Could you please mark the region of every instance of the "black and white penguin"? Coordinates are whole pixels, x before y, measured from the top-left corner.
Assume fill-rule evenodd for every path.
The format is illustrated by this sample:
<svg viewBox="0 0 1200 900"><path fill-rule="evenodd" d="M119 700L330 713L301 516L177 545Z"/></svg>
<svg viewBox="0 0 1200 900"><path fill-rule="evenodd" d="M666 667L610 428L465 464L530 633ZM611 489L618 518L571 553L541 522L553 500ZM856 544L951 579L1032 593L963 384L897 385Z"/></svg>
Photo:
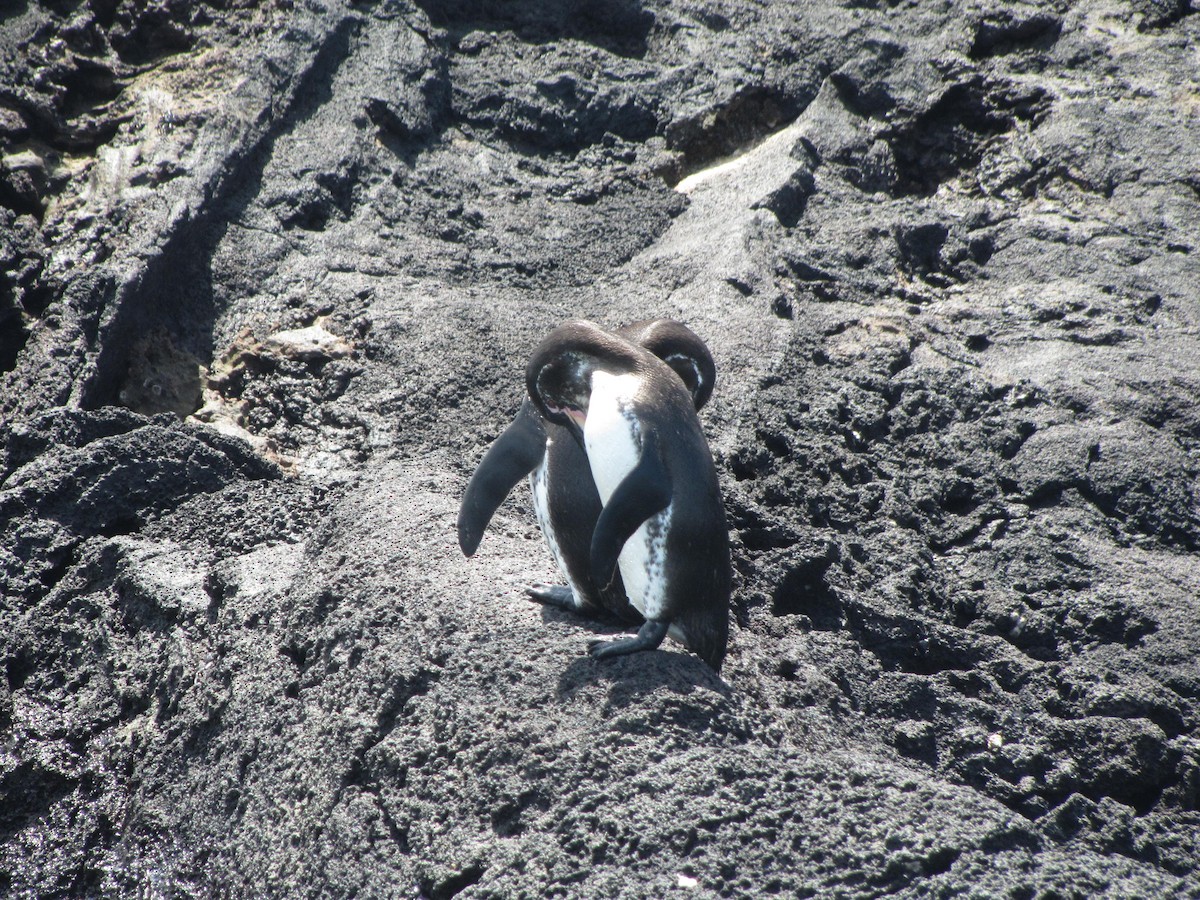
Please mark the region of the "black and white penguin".
<svg viewBox="0 0 1200 900"><path fill-rule="evenodd" d="M630 604L619 576L600 587L593 582L590 566L591 540L602 506L584 450L565 427L544 420L531 400L526 398L514 420L487 451L469 483L460 508L458 527L460 547L470 557L477 549L492 515L519 480L529 475L537 520L566 585L534 584L527 591L532 600L584 614L609 614L624 622L641 623L642 615ZM659 319L638 322L616 330L618 335L647 349L668 364L685 386L697 410L711 397L715 381L715 364L705 343L687 327L673 320Z"/></svg>
<svg viewBox="0 0 1200 900"><path fill-rule="evenodd" d="M728 532L714 464L692 400L679 377L656 355L591 323L577 320L556 328L536 349L525 373L530 398L546 420L569 429L583 449L603 506L592 534L589 555L593 583L607 586L618 569L629 601L645 620L635 637L593 643L592 654L600 658L656 648L668 634L719 670L726 651L732 576Z"/></svg>

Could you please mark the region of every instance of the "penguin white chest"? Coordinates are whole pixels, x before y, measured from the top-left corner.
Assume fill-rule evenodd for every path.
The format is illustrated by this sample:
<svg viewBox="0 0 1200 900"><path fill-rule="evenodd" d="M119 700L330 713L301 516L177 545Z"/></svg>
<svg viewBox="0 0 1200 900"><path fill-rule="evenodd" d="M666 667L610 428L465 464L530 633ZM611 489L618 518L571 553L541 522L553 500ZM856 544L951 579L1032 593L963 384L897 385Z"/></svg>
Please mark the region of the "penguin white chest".
<svg viewBox="0 0 1200 900"><path fill-rule="evenodd" d="M633 402L641 386L641 380L635 375L615 375L597 370L592 376L592 388L584 430L585 445L594 481L603 504L607 505L614 491L639 462L641 449L641 427L633 411ZM671 510L670 505L664 511L648 518L626 542L619 556L619 567L629 601L648 619L661 619L665 598L664 554L666 534L670 524Z"/></svg>
<svg viewBox="0 0 1200 900"><path fill-rule="evenodd" d="M593 475L602 503L606 504L619 484L636 467L640 454L640 428L629 408L640 386L640 380L631 375L615 376L598 370L592 376L592 390L584 428L585 446Z"/></svg>

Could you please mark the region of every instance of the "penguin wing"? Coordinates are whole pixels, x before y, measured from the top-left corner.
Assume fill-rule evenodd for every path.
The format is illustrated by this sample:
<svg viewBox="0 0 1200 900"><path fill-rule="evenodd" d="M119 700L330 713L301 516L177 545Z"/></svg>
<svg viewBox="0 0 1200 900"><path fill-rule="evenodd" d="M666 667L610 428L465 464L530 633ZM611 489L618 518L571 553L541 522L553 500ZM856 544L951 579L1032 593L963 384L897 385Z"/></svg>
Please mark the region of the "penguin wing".
<svg viewBox="0 0 1200 900"><path fill-rule="evenodd" d="M526 399L514 420L489 448L472 477L463 496L457 524L460 547L466 556L471 556L477 549L492 515L515 485L537 467L545 454L546 434L540 417L530 400Z"/></svg>
<svg viewBox="0 0 1200 900"><path fill-rule="evenodd" d="M647 519L663 510L670 504L672 496L671 480L658 448L656 439L651 432L644 440L641 455L636 465L619 484L602 510L593 533L590 552L593 579L597 585L606 585L610 582L620 554L626 542Z"/></svg>

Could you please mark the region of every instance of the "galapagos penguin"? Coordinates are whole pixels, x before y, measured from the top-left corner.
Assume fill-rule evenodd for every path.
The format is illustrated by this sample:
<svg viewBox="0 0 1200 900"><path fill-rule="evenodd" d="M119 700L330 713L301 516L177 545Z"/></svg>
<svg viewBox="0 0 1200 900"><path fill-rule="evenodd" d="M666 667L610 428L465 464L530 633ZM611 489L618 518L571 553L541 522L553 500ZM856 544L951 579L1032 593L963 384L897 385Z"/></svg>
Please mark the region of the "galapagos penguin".
<svg viewBox="0 0 1200 900"><path fill-rule="evenodd" d="M558 326L536 349L525 372L529 397L545 420L568 429L583 449L603 506L590 541L589 557L592 582L604 588L611 584L618 569L628 600L645 620L635 637L593 643L592 654L599 659L658 647L668 633L719 671L726 652L732 574L727 526L715 468L691 398L681 379L663 360L632 342L583 320Z"/></svg>
<svg viewBox="0 0 1200 900"><path fill-rule="evenodd" d="M528 397L512 422L490 447L471 478L463 498L458 519L459 545L468 557L476 551L492 515L521 477L529 476L537 520L566 585L535 584L526 590L530 598L540 603L593 616L610 615L625 623L641 623L643 617L629 602L619 575L604 585L597 586L590 575L590 543L602 506L582 445L572 437L568 429L545 420ZM682 323L665 319L639 321L616 330L616 334L645 348L668 364L686 388L697 411L711 398L716 376L715 364L705 343Z"/></svg>

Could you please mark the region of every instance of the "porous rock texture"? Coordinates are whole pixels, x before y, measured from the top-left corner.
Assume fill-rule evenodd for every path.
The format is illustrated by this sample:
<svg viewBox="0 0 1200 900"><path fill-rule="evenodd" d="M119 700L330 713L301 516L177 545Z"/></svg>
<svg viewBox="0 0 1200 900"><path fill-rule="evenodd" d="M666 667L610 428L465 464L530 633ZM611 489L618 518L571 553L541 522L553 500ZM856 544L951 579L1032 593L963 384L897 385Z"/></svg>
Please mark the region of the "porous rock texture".
<svg viewBox="0 0 1200 900"><path fill-rule="evenodd" d="M13 897L1200 896L1200 140L1200 19L1186 0L925 3L866 0L377 0L15 0L0 14L0 892ZM529 604L521 587L556 576L522 485L497 514L476 558L461 557L453 526L465 479L521 402L524 360L547 330L573 316L613 325L658 315L684 320L709 343L719 366L718 390L703 416L723 485L737 572L730 654L719 677L677 647L596 664L585 642L609 629Z"/></svg>

